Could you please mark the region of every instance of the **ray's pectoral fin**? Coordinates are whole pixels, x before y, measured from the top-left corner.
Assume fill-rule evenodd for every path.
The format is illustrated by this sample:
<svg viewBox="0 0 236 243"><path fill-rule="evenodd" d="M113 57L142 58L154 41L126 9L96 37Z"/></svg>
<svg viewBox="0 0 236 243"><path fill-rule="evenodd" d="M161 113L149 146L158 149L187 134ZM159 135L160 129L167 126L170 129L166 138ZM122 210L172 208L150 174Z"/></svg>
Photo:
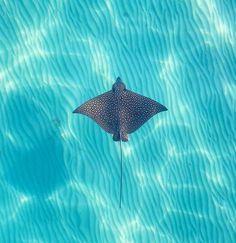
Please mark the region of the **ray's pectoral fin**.
<svg viewBox="0 0 236 243"><path fill-rule="evenodd" d="M127 142L128 140L128 134L124 132L122 132L121 135L121 139L123 142Z"/></svg>
<svg viewBox="0 0 236 243"><path fill-rule="evenodd" d="M120 134L121 133L117 132L113 134L113 141L120 141Z"/></svg>
<svg viewBox="0 0 236 243"><path fill-rule="evenodd" d="M125 93L123 102L124 102L126 121L124 125L125 129L125 132L129 134L135 131L139 128L153 116L158 113L167 110L167 108L159 103L147 97L138 94L128 90Z"/></svg>
<svg viewBox="0 0 236 243"><path fill-rule="evenodd" d="M77 113L85 115L91 118L92 119L101 127L107 132L113 134L116 128L115 113L116 105L114 102L114 93L111 91L109 91L92 99L75 109L73 113Z"/></svg>
<svg viewBox="0 0 236 243"><path fill-rule="evenodd" d="M128 140L128 134L125 132L115 132L113 135L113 141L120 141L120 140L124 142L127 142Z"/></svg>

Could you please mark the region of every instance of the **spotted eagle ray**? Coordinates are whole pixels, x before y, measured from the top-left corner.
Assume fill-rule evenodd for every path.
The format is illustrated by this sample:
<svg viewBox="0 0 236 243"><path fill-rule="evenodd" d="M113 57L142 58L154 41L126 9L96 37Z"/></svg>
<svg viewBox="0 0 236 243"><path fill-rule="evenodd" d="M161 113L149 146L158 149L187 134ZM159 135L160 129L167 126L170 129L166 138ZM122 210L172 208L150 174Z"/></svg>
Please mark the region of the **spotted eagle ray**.
<svg viewBox="0 0 236 243"><path fill-rule="evenodd" d="M73 111L73 113L77 113L85 115L92 119L101 127L107 132L113 134L113 141L120 141L120 155L121 159L120 168L120 200L119 205L121 208L122 194L122 152L121 141L126 142L128 141L128 134L132 133L142 126L146 122L157 113L168 110L167 108L161 104L149 98L128 90L125 85L122 81L120 77L118 77L112 87L112 90L104 93L91 99L80 106Z"/></svg>

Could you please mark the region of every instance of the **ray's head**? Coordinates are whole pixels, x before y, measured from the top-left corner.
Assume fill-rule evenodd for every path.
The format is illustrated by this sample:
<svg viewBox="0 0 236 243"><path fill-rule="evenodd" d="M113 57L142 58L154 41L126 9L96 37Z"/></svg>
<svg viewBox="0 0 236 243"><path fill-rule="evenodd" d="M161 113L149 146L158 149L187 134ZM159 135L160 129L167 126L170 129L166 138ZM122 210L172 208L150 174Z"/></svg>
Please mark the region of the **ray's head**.
<svg viewBox="0 0 236 243"><path fill-rule="evenodd" d="M123 83L120 77L119 77L115 80L117 81L113 84L112 89L114 92L121 91L125 90L126 88L125 84Z"/></svg>

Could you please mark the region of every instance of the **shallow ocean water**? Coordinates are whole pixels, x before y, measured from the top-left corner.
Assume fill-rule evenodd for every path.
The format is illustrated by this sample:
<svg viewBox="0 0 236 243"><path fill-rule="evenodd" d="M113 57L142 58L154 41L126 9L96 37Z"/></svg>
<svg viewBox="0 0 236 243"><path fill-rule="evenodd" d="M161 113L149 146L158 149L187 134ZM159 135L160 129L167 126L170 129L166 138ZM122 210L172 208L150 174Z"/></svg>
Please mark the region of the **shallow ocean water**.
<svg viewBox="0 0 236 243"><path fill-rule="evenodd" d="M206 0L182 1L177 0L113 1L15 1L0 1L0 125L0 242L176 242L236 242L236 80L236 38L235 34L236 10L235 1ZM113 142L111 135L106 133L87 117L71 114L75 108L87 100L110 89L117 76L121 77L128 88L158 101L166 106L169 110L155 116L139 130L129 136L129 143L123 143L124 160L123 205L119 209L119 144Z"/></svg>

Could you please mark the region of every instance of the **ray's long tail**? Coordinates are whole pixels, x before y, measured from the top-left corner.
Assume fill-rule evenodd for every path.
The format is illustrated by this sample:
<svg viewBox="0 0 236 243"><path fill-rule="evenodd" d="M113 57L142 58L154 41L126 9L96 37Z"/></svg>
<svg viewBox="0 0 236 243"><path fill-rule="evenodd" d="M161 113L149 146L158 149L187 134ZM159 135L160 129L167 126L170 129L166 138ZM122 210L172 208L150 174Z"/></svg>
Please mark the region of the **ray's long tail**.
<svg viewBox="0 0 236 243"><path fill-rule="evenodd" d="M121 209L122 199L122 186L123 182L122 184L123 180L123 155L121 141L120 139L120 197L119 206Z"/></svg>

